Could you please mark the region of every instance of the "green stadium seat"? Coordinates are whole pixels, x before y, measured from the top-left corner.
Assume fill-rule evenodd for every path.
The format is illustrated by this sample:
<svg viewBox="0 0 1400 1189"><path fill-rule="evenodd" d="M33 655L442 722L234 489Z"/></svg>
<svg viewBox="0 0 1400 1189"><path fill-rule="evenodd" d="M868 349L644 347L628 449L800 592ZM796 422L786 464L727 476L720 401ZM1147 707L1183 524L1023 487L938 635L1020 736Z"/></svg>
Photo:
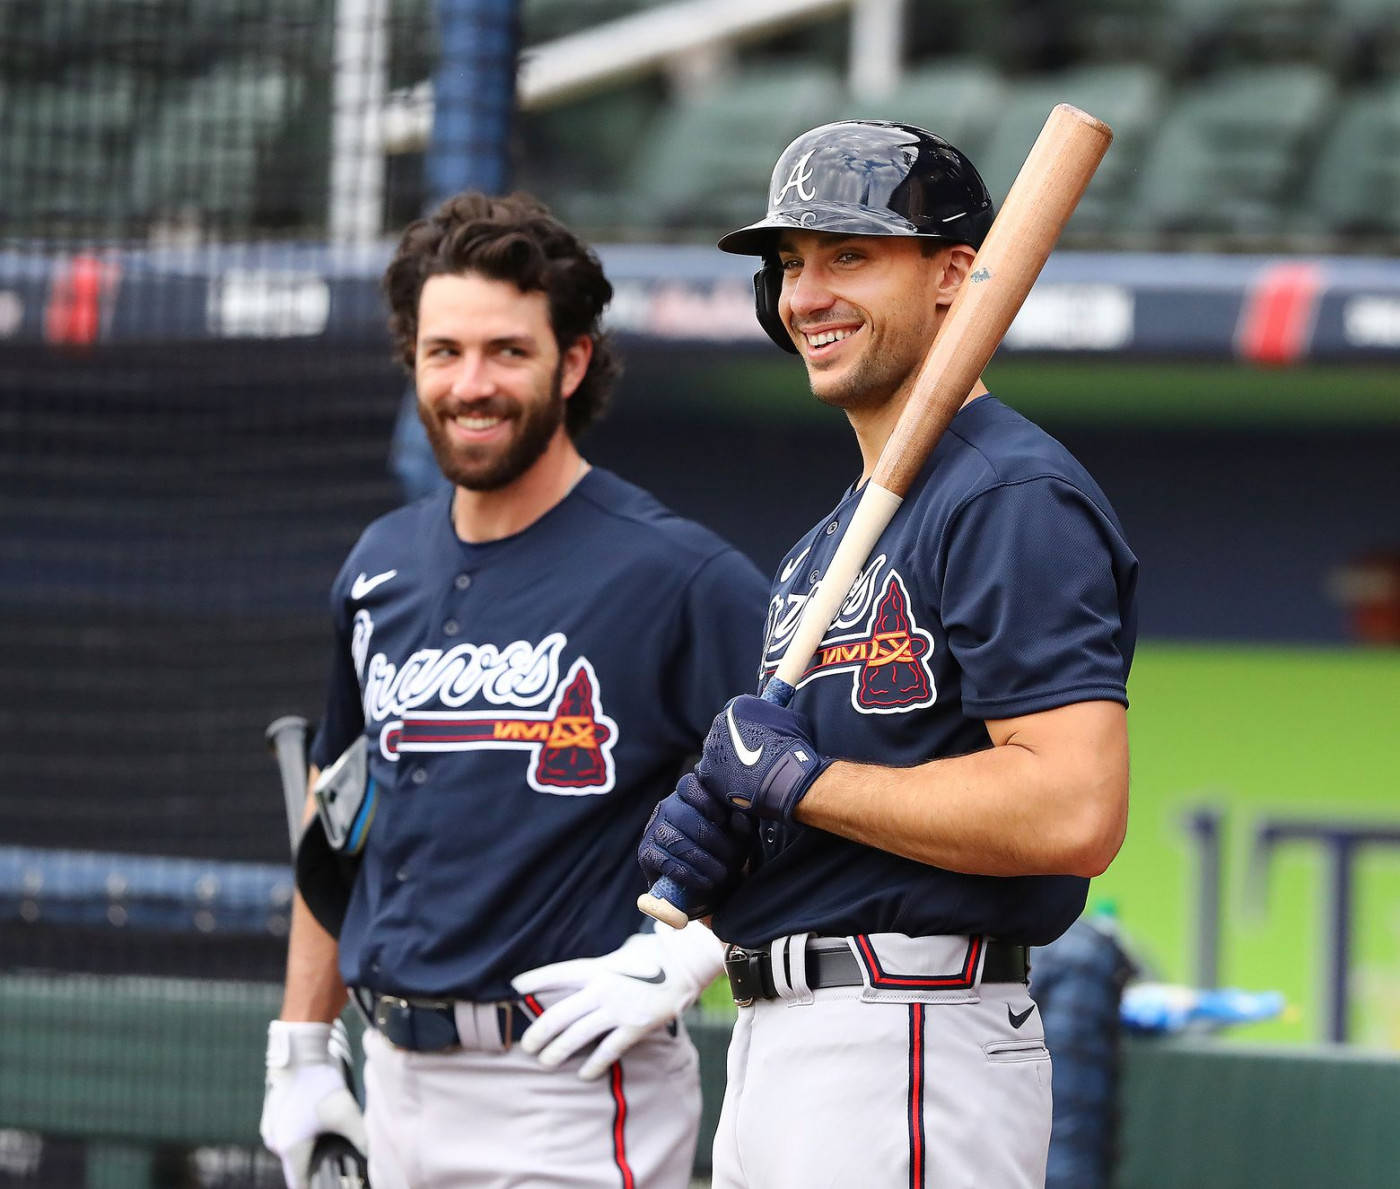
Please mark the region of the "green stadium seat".
<svg viewBox="0 0 1400 1189"><path fill-rule="evenodd" d="M833 70L811 64L795 65L757 61L695 96L674 101L659 113L647 134L635 147L616 197L609 197L588 222L596 227L608 219L615 234L634 236L658 233L704 236L752 221L762 213L774 161L789 141L807 129L838 117L845 98L841 80Z"/></svg>
<svg viewBox="0 0 1400 1189"><path fill-rule="evenodd" d="M1352 74L1364 76L1400 73L1400 5L1394 0L1333 0L1331 37L1339 48L1338 58L1339 68Z"/></svg>
<svg viewBox="0 0 1400 1189"><path fill-rule="evenodd" d="M1163 31L1169 51L1175 56L1175 65L1184 71L1198 73L1225 65L1249 62L1323 61L1327 58L1334 0L1165 0Z"/></svg>
<svg viewBox="0 0 1400 1189"><path fill-rule="evenodd" d="M78 232L111 229L128 214L124 182L129 173L125 139L139 120L140 79L136 72L121 67L88 65L68 69L43 82L17 82L8 88L4 113L3 166L0 170L0 205L8 230L21 234L60 228Z"/></svg>
<svg viewBox="0 0 1400 1189"><path fill-rule="evenodd" d="M981 155L974 158L998 204L1003 200L1051 110L1059 102L1068 102L1105 121L1114 131L1114 140L1069 225L1066 236L1081 240L1116 232L1126 220L1126 205L1153 126L1159 117L1164 97L1164 82L1156 69L1147 65L1121 62L1085 65L1057 74L1033 76L1019 83L1001 105L997 122Z"/></svg>
<svg viewBox="0 0 1400 1189"><path fill-rule="evenodd" d="M916 124L940 135L977 160L1006 91L1006 85L997 69L987 61L968 58L949 58L922 62L904 74L894 94L886 100L868 102L849 100L842 109L842 117L888 119Z"/></svg>
<svg viewBox="0 0 1400 1189"><path fill-rule="evenodd" d="M1179 90L1145 159L1129 213L1128 227L1134 231L1167 236L1223 236L1252 242L1277 238L1302 180L1302 173L1316 147L1319 133L1332 112L1336 89L1333 77L1319 67L1303 64L1243 67L1225 71Z"/></svg>
<svg viewBox="0 0 1400 1189"><path fill-rule="evenodd" d="M519 113L516 118L513 172L515 185L538 195L567 222L602 220L609 224L608 205L635 148L644 139L665 103L665 84L660 78L652 77L579 98L557 107Z"/></svg>
<svg viewBox="0 0 1400 1189"><path fill-rule="evenodd" d="M158 112L139 129L132 150L132 200L137 211L147 218L184 218L193 211L201 223L232 229L247 228L256 207L260 168L300 97L296 76L259 69L256 65L228 61L202 77L176 83L164 97Z"/></svg>
<svg viewBox="0 0 1400 1189"><path fill-rule="evenodd" d="M1400 237L1400 78L1392 78L1349 96L1316 152L1301 206L1294 218L1293 227L1302 238L1321 233L1342 237Z"/></svg>

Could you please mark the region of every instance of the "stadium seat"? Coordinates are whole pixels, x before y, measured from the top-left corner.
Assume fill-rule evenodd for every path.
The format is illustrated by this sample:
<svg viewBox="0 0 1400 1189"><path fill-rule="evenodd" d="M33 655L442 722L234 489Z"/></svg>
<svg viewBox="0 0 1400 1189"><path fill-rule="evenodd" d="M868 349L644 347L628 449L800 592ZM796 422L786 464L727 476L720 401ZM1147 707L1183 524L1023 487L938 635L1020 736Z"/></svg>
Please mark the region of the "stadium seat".
<svg viewBox="0 0 1400 1189"><path fill-rule="evenodd" d="M1333 0L1331 37L1338 47L1338 67L1353 76L1368 77L1386 73L1400 73L1400 5L1394 0Z"/></svg>
<svg viewBox="0 0 1400 1189"><path fill-rule="evenodd" d="M259 169L300 97L296 76L268 71L234 61L221 64L208 74L173 86L152 118L138 129L132 151L132 199L138 213L149 218L181 218L193 211L201 222L235 230L247 228L257 204Z"/></svg>
<svg viewBox="0 0 1400 1189"><path fill-rule="evenodd" d="M596 211L597 216L621 220L611 228L619 234L635 236L646 231L706 235L754 220L761 215L775 159L788 142L804 130L837 117L845 100L841 80L831 69L811 64L798 66L753 60L742 71L693 96L676 100L659 114L645 137L636 145L616 196L608 199L609 210Z"/></svg>
<svg viewBox="0 0 1400 1189"><path fill-rule="evenodd" d="M940 135L977 160L1001 103L1006 87L997 69L987 61L968 58L947 58L923 62L903 75L894 94L886 100L875 102L848 101L840 114L853 118L891 119L916 124Z"/></svg>
<svg viewBox="0 0 1400 1189"><path fill-rule="evenodd" d="M1332 0L1165 0L1164 47L1173 57L1172 65L1185 74L1200 74L1231 64L1326 59Z"/></svg>
<svg viewBox="0 0 1400 1189"><path fill-rule="evenodd" d="M1278 237L1320 132L1334 105L1335 80L1318 66L1293 64L1244 67L1226 71L1180 89L1146 157L1129 205L1129 229L1171 237L1216 235L1254 242Z"/></svg>
<svg viewBox="0 0 1400 1189"><path fill-rule="evenodd" d="M539 195L565 222L612 224L615 204L612 197L638 143L643 140L664 106L665 86L661 79L653 77L576 99L558 107L519 113L516 119L513 169L514 185Z"/></svg>
<svg viewBox="0 0 1400 1189"><path fill-rule="evenodd" d="M1320 144L1306 186L1303 202L1292 223L1300 237L1320 233L1343 237L1400 236L1400 78L1393 78L1350 95Z"/></svg>
<svg viewBox="0 0 1400 1189"><path fill-rule="evenodd" d="M1066 235L1081 240L1116 232L1125 220L1125 206L1152 127L1160 115L1164 86L1160 73L1146 64L1120 63L1087 64L1065 72L1031 77L1018 84L1001 106L997 122L977 163L998 204L1003 200L1052 108L1061 101L1071 103L1108 123L1114 131L1114 141L1085 194Z"/></svg>
<svg viewBox="0 0 1400 1189"><path fill-rule="evenodd" d="M139 121L139 76L134 71L115 66L100 71L89 67L68 69L45 81L10 85L4 111L3 166L0 170L0 207L10 232L24 233L44 227L61 227L74 232L115 230L127 213L124 184L129 172L124 138Z"/></svg>

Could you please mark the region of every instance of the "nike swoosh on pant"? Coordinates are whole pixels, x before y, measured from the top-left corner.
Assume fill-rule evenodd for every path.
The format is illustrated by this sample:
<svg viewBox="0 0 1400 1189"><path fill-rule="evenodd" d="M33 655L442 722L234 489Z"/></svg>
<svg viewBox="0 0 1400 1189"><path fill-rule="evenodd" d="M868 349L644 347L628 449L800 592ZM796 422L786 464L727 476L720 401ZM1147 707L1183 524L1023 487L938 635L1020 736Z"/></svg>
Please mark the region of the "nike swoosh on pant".
<svg viewBox="0 0 1400 1189"><path fill-rule="evenodd" d="M1009 1003L1007 1006L1009 1021L1013 1028L1019 1029L1035 1010L1035 1004L1033 1004L1022 1012L1018 1013L1014 1012Z"/></svg>

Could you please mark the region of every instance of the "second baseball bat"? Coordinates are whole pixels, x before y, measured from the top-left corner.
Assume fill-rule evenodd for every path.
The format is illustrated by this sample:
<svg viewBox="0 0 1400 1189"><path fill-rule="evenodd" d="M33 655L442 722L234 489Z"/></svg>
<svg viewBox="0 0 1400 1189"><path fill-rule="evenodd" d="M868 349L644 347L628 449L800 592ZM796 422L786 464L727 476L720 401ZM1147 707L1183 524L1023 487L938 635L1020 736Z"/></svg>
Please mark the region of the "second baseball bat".
<svg viewBox="0 0 1400 1189"><path fill-rule="evenodd" d="M850 524L818 586L809 597L783 659L764 690L764 699L786 706L876 542L897 511L916 476L999 346L1108 148L1113 133L1106 123L1067 103L1054 107L1020 170L932 344L898 420L879 457ZM664 876L637 902L643 912L677 928L685 925L684 890Z"/></svg>

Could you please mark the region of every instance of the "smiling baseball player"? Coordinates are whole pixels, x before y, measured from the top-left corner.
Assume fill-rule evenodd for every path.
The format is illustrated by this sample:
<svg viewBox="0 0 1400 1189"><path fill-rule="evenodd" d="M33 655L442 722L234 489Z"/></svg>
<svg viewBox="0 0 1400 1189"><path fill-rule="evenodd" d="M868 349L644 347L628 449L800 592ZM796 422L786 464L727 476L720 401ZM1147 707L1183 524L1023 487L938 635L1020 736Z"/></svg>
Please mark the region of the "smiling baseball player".
<svg viewBox="0 0 1400 1189"><path fill-rule="evenodd" d="M714 931L732 944L726 964L740 1013L730 1048L727 1091L714 1148L715 1189L804 1189L812 1185L1029 1189L1043 1185L1051 1119L1050 1060L1027 984L1028 947L1054 940L1082 911L1089 879L1116 855L1127 819L1126 680L1135 642L1137 564L1103 491L1059 443L992 396L978 380L879 539L784 708L752 696L737 697L712 724L699 765L657 809L638 853L649 878L668 877L713 912ZM911 125L850 121L814 128L785 149L773 173L767 216L719 241L723 250L762 257L756 288L760 323L779 346L801 357L816 398L845 412L859 443L865 471L787 555L772 586L763 666L772 674L851 520L862 488L913 391L916 375L992 221L992 201L970 160L946 141ZM732 845L736 809L762 833L756 855Z"/></svg>
<svg viewBox="0 0 1400 1189"><path fill-rule="evenodd" d="M270 1030L263 1136L298 1186L315 1133L330 1130L366 1146L374 1189L428 1186L680 1187L688 1184L700 1111L696 1054L677 1019L720 968L721 946L703 926L643 932L634 900L645 885L632 856L647 815L670 787L726 696L752 684L765 600L762 576L730 546L579 455L574 439L598 413L618 367L598 321L612 290L593 254L531 198L460 195L406 230L385 279L396 345L415 376L420 416L450 486L369 526L331 588L335 641L326 709L311 752L323 817L307 836L359 854L341 923L334 893L305 881L294 912L284 1009ZM366 1118L328 1070L324 1037L348 989L366 1011Z"/></svg>

